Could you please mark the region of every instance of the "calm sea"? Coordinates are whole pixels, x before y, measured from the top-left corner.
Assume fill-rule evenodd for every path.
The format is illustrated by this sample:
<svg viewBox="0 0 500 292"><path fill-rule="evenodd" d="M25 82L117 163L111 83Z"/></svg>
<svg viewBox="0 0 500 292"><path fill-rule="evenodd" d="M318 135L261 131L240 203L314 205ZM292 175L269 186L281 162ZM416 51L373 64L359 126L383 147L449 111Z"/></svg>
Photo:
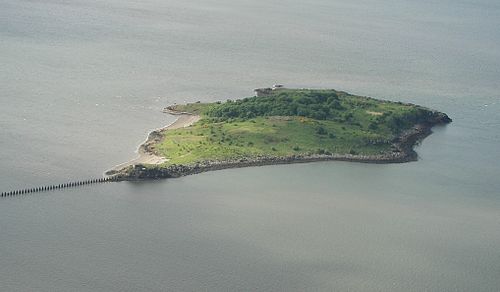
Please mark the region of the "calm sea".
<svg viewBox="0 0 500 292"><path fill-rule="evenodd" d="M174 121L160 110L171 103L224 100L252 95L252 88L280 83L290 87L334 88L362 95L416 103L448 113L455 121L446 127L438 127L417 149L420 161L398 165L374 165L332 162L226 170L169 180L135 183L123 182L0 199L0 291L442 291L498 291L500 284L500 9L499 1L327 0L144 0L0 0L0 191L100 176L106 169L134 157L134 152L150 130Z"/></svg>

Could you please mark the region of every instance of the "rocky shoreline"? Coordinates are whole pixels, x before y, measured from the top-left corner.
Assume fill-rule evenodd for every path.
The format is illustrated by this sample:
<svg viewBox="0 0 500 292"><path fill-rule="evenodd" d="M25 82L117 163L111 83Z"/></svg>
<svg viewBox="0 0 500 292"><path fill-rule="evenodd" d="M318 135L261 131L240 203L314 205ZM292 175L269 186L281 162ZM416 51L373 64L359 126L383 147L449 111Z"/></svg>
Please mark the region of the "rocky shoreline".
<svg viewBox="0 0 500 292"><path fill-rule="evenodd" d="M140 180L170 178L175 178L203 172L233 168L237 168L257 166L325 161L345 161L365 163L377 163L381 164L390 163L403 163L417 160L418 156L413 147L420 141L432 133L431 128L436 125L449 123L452 121L445 113L438 113L433 119L425 123L416 125L412 128L404 132L393 140L392 152L378 155L328 154L300 154L289 156L275 156L263 155L259 156L221 161L217 160L209 160L188 165L172 165L168 166L139 164L131 165L114 172L106 174L112 177L116 180Z"/></svg>

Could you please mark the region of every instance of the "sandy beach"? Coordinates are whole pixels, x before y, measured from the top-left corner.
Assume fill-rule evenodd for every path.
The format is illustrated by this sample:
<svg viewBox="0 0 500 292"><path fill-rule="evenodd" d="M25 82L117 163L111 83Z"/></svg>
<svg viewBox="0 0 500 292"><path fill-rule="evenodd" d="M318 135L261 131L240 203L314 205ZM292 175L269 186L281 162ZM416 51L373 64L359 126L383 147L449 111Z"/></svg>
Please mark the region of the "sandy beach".
<svg viewBox="0 0 500 292"><path fill-rule="evenodd" d="M172 123L162 128L157 129L150 132L147 139L139 146L137 151L138 155L136 158L124 163L118 165L106 171L105 174L109 175L122 169L129 166L139 164L161 164L169 160L162 156L157 155L148 150L148 146L158 141L161 137L161 133L164 131L181 128L188 127L199 121L201 117L198 115L184 114L180 114L176 120Z"/></svg>

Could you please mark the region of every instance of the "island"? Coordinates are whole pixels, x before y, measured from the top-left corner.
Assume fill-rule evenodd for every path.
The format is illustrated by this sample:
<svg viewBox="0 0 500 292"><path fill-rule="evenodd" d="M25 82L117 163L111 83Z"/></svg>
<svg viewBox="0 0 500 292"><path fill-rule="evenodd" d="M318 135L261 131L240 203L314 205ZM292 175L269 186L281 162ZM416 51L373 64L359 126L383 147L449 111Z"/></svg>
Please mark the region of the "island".
<svg viewBox="0 0 500 292"><path fill-rule="evenodd" d="M105 174L117 180L135 180L179 177L202 172L230 168L334 160L370 163L399 163L417 160L417 154L413 149L414 145L430 134L432 126L450 123L451 119L446 114L414 104L389 101L354 95L331 89L290 89L279 86L255 90L256 96L241 99L204 103L200 102L168 106L164 111L179 117L174 123L164 128L151 132L146 142L140 146L138 158L109 170Z"/></svg>

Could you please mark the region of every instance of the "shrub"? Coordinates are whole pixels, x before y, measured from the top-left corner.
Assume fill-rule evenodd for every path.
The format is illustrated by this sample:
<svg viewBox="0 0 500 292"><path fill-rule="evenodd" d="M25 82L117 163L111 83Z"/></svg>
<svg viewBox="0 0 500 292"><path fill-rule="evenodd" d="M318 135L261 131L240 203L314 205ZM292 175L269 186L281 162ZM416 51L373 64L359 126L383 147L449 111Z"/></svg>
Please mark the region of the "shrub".
<svg viewBox="0 0 500 292"><path fill-rule="evenodd" d="M322 126L320 126L316 128L316 133L320 135L324 135L328 134L327 130Z"/></svg>
<svg viewBox="0 0 500 292"><path fill-rule="evenodd" d="M378 124L375 122L371 122L369 125L369 129L372 130L377 130L378 128Z"/></svg>
<svg viewBox="0 0 500 292"><path fill-rule="evenodd" d="M303 116L322 120L333 119L336 110L342 109L337 91L309 91L287 92L275 93L271 96L261 97L251 97L240 100L233 101L229 100L225 103L218 104L208 109L206 113L212 117L219 117L224 119L233 118L237 118L250 119L257 116Z"/></svg>

